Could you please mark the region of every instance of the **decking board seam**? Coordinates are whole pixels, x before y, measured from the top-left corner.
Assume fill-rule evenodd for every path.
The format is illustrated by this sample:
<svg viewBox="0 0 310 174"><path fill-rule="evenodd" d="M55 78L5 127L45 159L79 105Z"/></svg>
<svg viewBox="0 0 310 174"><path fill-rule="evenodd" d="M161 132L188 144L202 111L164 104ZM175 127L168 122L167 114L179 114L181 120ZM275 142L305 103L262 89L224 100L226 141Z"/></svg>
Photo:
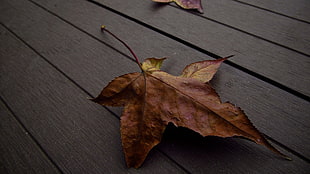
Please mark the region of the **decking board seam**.
<svg viewBox="0 0 310 174"><path fill-rule="evenodd" d="M130 20L136 23L145 27L161 34L167 37L183 44L184 45L194 49L211 57L217 59L222 57L218 55L208 51L193 44L182 39L172 35L166 32L152 26L134 18L127 15L109 7L102 4L93 0L86 0L89 1L89 2L99 6ZM235 68L252 76L263 81L281 89L296 96L309 102L310 102L310 97L298 91L288 87L278 82L253 71L239 65L228 60L223 63L225 63Z"/></svg>
<svg viewBox="0 0 310 174"><path fill-rule="evenodd" d="M77 26L71 22L63 18L55 13L44 7L36 2L32 0L27 0L39 7L51 14L68 24L80 31L99 42L110 48L134 62L135 62L135 59L127 54L115 48L111 45L103 41L91 34L81 28ZM101 30L100 26L98 26L98 30ZM92 95L90 94L89 94L90 96Z"/></svg>
<svg viewBox="0 0 310 174"><path fill-rule="evenodd" d="M101 40L97 38L91 34L68 21L60 16L36 3L31 0L27 0L51 14L55 16L65 22L77 29L81 31L99 42L109 46L110 47L128 58L128 59L133 61L135 60L131 57L125 54ZM85 93L91 97L94 98L90 93L62 71L58 67L53 64L46 58L37 51L21 38L18 36L12 31L11 32L17 37L25 44L35 52L47 62L54 68L67 78L80 89ZM285 150L291 153L292 153L303 160L307 162L310 160L297 152L274 139L269 136L265 134L264 134L270 141L274 142ZM185 171L185 172L190 173L190 172L181 165L174 160L162 151L159 149L155 149L158 151L169 158L173 162L179 167ZM103 106L106 110L112 114L119 120L120 118L119 116L107 107ZM112 12L117 11L113 9L112 8ZM218 57L216 58L221 58L217 55L213 54ZM136 20L139 22L143 23L143 22ZM159 29L154 28L158 31ZM91 0L86 0L89 1L93 1ZM128 15L122 14L126 16ZM106 10L109 10L109 6L108 9ZM230 63L234 64L233 62ZM7 28L6 25L5 28Z"/></svg>
<svg viewBox="0 0 310 174"><path fill-rule="evenodd" d="M101 41L101 43L103 43L106 44L100 40L101 39L97 39L100 37L94 38L96 37L91 37L99 41ZM114 114L111 110L111 114L112 113L116 116L118 115ZM128 57L130 57L125 54L123 53L123 55L126 55ZM115 51L116 49L112 47ZM117 50L118 52L122 53L122 52L121 52ZM74 25L71 26L76 27ZM81 31L84 31L82 30L78 29ZM89 35L89 34L87 35L91 36L93 35ZM87 34L87 32L83 32L86 33ZM47 58L49 57L47 56L46 56ZM86 31L87 31L87 30L86 29ZM36 49L37 49L37 48L36 47ZM1 97L1 96L0 95L0 97ZM168 155L168 157L169 157L169 156Z"/></svg>
<svg viewBox="0 0 310 174"><path fill-rule="evenodd" d="M301 159L308 163L310 163L310 159L295 151L292 151L292 149L286 147L285 145L269 136L265 134L262 135L266 136L264 137L268 139L277 145L289 152L295 155Z"/></svg>
<svg viewBox="0 0 310 174"><path fill-rule="evenodd" d="M52 159L44 149L42 146L35 138L23 123L18 117L15 113L11 108L8 103L4 100L2 96L0 96L0 100L5 106L8 110L13 116L13 117L18 123L22 129L26 132L27 132L27 136L29 136L29 137L38 148L44 156L55 168L60 174L64 174L64 173L54 160ZM11 32L10 30L7 31ZM2 23L1 24L3 27Z"/></svg>
<svg viewBox="0 0 310 174"><path fill-rule="evenodd" d="M259 6L244 2L237 0L231 0L245 5L246 5L262 10L269 12L285 17L301 22L308 24L310 24L310 22L307 21L302 19L298 19L298 18L283 14L283 13L278 12L270 10L266 8L260 7Z"/></svg>
<svg viewBox="0 0 310 174"><path fill-rule="evenodd" d="M0 23L4 28L5 28L17 38L24 44L33 51L57 71L71 82L91 98L95 97L85 89L70 77L66 74L59 68L51 62L34 48L25 41L14 32L1 22ZM101 43L107 44L102 41L86 32L69 22L52 12L38 4L29 0L31 2L55 16L67 23L71 25L75 28L82 31L93 38ZM163 155L178 167L186 173L190 174L189 170L188 170L183 166L177 162L177 161L170 157L164 152L161 150L157 148L158 149L154 149ZM60 173L64 173L62 171L55 161L52 160L52 159L39 143L34 137L34 136L29 133L34 141L39 146L42 151L52 163L52 164L56 166L56 167L58 171L59 169ZM119 121L120 117L106 106L101 106L104 108L110 113ZM25 125L18 119L18 121L27 132L29 132ZM134 60L134 59L123 53L122 54L129 58L129 60L135 61ZM17 117L11 109L9 109L16 118L18 118ZM121 52L114 48L110 46L109 46L118 52L122 53ZM8 107L7 103L3 100L3 103ZM0 99L2 102L2 99L0 95Z"/></svg>
<svg viewBox="0 0 310 174"><path fill-rule="evenodd" d="M310 57L310 55L301 51L297 50L281 44L276 42L251 33L246 31L230 25L205 16L203 16L197 13L190 11L186 11L186 12L196 16L213 22L224 26L234 30L245 34L251 36L255 38L260 39L267 42L278 46L289 50L305 56ZM173 7L177 9L181 9L175 5L169 4L172 8Z"/></svg>

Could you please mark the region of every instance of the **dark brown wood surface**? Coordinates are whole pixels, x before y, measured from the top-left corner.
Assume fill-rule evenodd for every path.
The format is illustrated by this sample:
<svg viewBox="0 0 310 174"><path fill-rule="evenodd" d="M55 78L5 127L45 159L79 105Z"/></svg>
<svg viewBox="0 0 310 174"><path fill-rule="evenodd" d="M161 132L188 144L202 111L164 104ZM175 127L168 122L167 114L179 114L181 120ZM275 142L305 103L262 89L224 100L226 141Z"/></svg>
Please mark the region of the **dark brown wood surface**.
<svg viewBox="0 0 310 174"><path fill-rule="evenodd" d="M174 5L159 5L151 1L134 0L125 2L121 0L108 1L58 0L53 1L41 0L1 0L0 5L0 82L1 112L0 134L1 150L0 165L1 173L306 173L310 171L309 101L309 54L310 27L306 14L293 11L304 3L300 1L287 10L281 5L274 8L276 0L269 7L267 2L250 1L246 4L234 0L203 1L205 14L199 14L194 11L185 11ZM165 133L162 143L151 151L143 166L139 170L126 168L120 141L119 126L119 118L122 108L106 108L97 105L86 99L96 96L104 86L116 76L140 70L128 55L127 50L110 36L100 32L100 27L103 24L129 44L141 59L149 57L169 57L162 69L177 76L184 66L192 62L235 54L233 58L221 67L212 83L224 101L229 101L241 107L253 122L279 150L291 157L294 161L286 161L266 149L246 140L235 138L202 137L188 130L169 126ZM286 4L294 4L286 0ZM289 32L287 26L294 32Z"/></svg>
<svg viewBox="0 0 310 174"><path fill-rule="evenodd" d="M0 173L24 173L25 171L33 173L49 173L54 174L59 172L56 167L41 150L37 143L30 137L28 133L14 116L12 113L2 101L0 101L0 113L1 117L0 124L0 155Z"/></svg>
<svg viewBox="0 0 310 174"><path fill-rule="evenodd" d="M220 56L226 56L234 53L237 57L231 60L233 62L252 72L258 73L265 77L297 91L302 92L309 97L310 94L307 88L310 84L310 74L307 70L309 66L309 54L306 52L301 52L297 50L276 44L266 39L262 39L255 35L246 33L238 28L232 28L221 23L223 22L209 20L171 6L159 6L154 3L149 3L148 1L132 0L131 3L126 4L121 0L110 1L108 0L97 0L95 1L107 7L111 7L121 13L138 20L159 30L167 33L198 48L203 52L208 51ZM272 26L256 26L263 30L259 33L269 33L270 28L274 25L278 25L276 20L270 19L266 21L274 21ZM299 33L309 33L310 27L298 29L298 26L292 25L288 22L288 27L292 30L303 30ZM285 28L275 32L276 37L284 34L277 34L283 32L288 29ZM254 14L252 19L245 21L252 25L256 19ZM285 40L295 40L296 44L302 41L292 38L288 38ZM268 18L275 16L266 14L265 17ZM226 18L232 19L228 12ZM238 11L230 12L232 13L238 13ZM296 74L303 74L303 76L299 76ZM250 16L246 12L244 15ZM305 37L301 40L307 40ZM239 20L237 17L235 20ZM240 23L239 21L234 23Z"/></svg>
<svg viewBox="0 0 310 174"><path fill-rule="evenodd" d="M267 0L235 0L233 1L241 2L248 5L263 9L264 10L279 14L280 15L285 16L299 20L309 23L310 19L310 12L308 8L310 5L310 1L306 0L271 0L273 1Z"/></svg>

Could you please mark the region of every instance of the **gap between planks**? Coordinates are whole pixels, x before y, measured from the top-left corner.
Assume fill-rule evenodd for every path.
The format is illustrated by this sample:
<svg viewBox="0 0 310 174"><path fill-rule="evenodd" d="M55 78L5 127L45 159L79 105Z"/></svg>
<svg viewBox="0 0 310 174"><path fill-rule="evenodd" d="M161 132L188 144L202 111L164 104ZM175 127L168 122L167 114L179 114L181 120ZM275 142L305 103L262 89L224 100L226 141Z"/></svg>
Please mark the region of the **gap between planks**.
<svg viewBox="0 0 310 174"><path fill-rule="evenodd" d="M203 21L198 19L193 15L187 13L187 12L167 6L166 8L162 8L162 13L159 13L157 18L152 17L154 14L146 10L140 9L148 5L149 8L158 9L150 3L144 1L136 5L131 4L131 8L138 10L139 8L139 13L134 13L133 10L129 10L124 4L119 1L92 0L111 8L112 8L119 12L136 19L161 30L165 31L196 45L216 54L221 55L221 52L226 52L225 55L229 55L232 53L239 55L240 57L231 61L235 62L240 65L274 80L309 97L309 93L308 88L304 84L308 84L307 77L298 74L304 74L302 70L307 69L306 64L304 64L308 57L298 53L259 39L208 20ZM194 28L183 25L182 15L188 21L190 25L198 25ZM234 44L235 41L239 41L241 37L244 41L239 44ZM288 68L284 62L289 62L289 65L293 66L292 68ZM222 37L223 33L225 35L229 35L226 42L224 37ZM292 60L288 56L297 58L296 62ZM207 26L207 30L212 30L209 32L204 29L204 25ZM201 34L206 35L207 39L201 36ZM260 66L264 66L264 69L258 68ZM141 16L150 16L147 18L141 17ZM190 37L186 33L190 34L194 37ZM137 3L138 3L138 0L133 0ZM218 46L213 46L217 44L221 44ZM273 62L279 62L273 65ZM232 32L236 34L230 35ZM308 74L308 70L304 73ZM174 30L178 28L181 30Z"/></svg>
<svg viewBox="0 0 310 174"><path fill-rule="evenodd" d="M185 11L188 13L202 18L216 23L232 29L243 33L248 35L265 41L273 44L284 48L292 51L305 56L310 57L310 55L303 52L289 47L284 45L268 39L262 37L255 34L253 34L244 30L238 28L228 24L226 24L217 20L210 18L194 12L190 11ZM177 5L173 4L168 4L172 7L180 10L180 9ZM91 1L93 0L88 0Z"/></svg>
<svg viewBox="0 0 310 174"><path fill-rule="evenodd" d="M54 65L48 60L44 57L28 44L27 43L23 41L25 44L38 54L46 61L50 64L58 71L62 73L62 74L76 85L88 95L91 97L93 97L89 92L82 87L76 82L62 71L56 66ZM34 2L33 3L35 4L41 8L47 11L53 15L57 17L63 21L69 24L75 28L81 31L91 37L102 43L105 43L103 42L94 36L78 27L66 20L54 13L45 8L38 4ZM106 109L119 119L119 117L113 112L107 108ZM287 146L286 149L290 149L293 153L295 151L289 148ZM125 57L129 58L128 56ZM297 151L296 154L298 154ZM132 60L131 57L130 59ZM162 153L164 154L163 151ZM305 156L304 159L306 158ZM285 146L284 144L283 146ZM31 0L30 1L32 2Z"/></svg>
<svg viewBox="0 0 310 174"><path fill-rule="evenodd" d="M96 1L92 0L86 0L94 4L112 12L132 21L147 28L159 33L165 36L183 44L198 51L216 59L221 58L221 56L217 55L197 46L182 39L172 35L166 32L154 27L139 20L129 16L112 8L111 8ZM225 63L250 75L263 81L273 85L285 91L305 100L309 102L310 102L310 96L308 96L300 92L280 83L265 76L255 72L247 68L241 66L235 63L228 60L223 63ZM29 1L33 2L32 0ZM42 8L40 5L39 6ZM61 17L60 18L63 20Z"/></svg>
<svg viewBox="0 0 310 174"><path fill-rule="evenodd" d="M12 115L13 117L18 123L25 132L27 132L27 136L31 137L30 138L42 153L43 154L45 158L47 158L50 163L55 167L58 172L62 174L64 173L54 160L51 158L41 145L30 132L27 128L17 116L11 108L4 99L0 95L0 100ZM15 33L13 33L9 30L1 23L1 25L5 28L12 34L15 36L16 36ZM19 37L18 39L20 40Z"/></svg>
<svg viewBox="0 0 310 174"><path fill-rule="evenodd" d="M52 63L45 57L41 54L34 48L25 41L20 37L13 31L1 22L0 21L1 26L2 26L13 35L26 46L40 57L51 66L58 72L66 78L77 87L91 98L94 98L94 96L80 85L74 80L69 76L62 71L62 70ZM35 143L44 154L49 160L56 168L61 174L64 173L54 160L52 159L40 144L30 132L26 127L9 106L5 100L0 96L0 102L1 100L13 115L14 117L26 132L29 132L28 134ZM159 152L187 174L192 173L163 151L158 148L154 149L154 150ZM41 8L61 19L65 22L71 25L75 28L85 33L89 36L93 38L101 43L106 44L97 38L77 27L53 13L41 6L35 3L33 4L35 4ZM104 108L110 113L117 119L120 120L120 118L117 114L107 107L105 106L101 106ZM133 61L135 60L123 53L122 54L124 55L129 59ZM121 52L119 51L117 50L117 52Z"/></svg>
<svg viewBox="0 0 310 174"><path fill-rule="evenodd" d="M243 2L239 0L233 0L233 1L246 5L253 7L269 12L282 16L295 20L301 22L308 24L310 24L310 22L302 19L299 19L299 18L284 14L283 13L268 9L263 7L258 7L260 6L255 5L245 2Z"/></svg>

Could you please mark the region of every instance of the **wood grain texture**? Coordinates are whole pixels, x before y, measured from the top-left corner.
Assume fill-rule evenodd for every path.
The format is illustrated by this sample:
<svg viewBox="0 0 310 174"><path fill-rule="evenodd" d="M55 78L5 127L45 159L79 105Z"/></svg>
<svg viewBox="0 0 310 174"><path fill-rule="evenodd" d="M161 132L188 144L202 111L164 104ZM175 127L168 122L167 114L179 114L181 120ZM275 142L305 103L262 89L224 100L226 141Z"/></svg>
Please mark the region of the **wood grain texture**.
<svg viewBox="0 0 310 174"><path fill-rule="evenodd" d="M105 109L92 103L91 101L87 100L88 96L61 73L24 45L22 44L1 26L1 36L7 36L0 40L5 43L2 49L1 62L1 73L0 84L6 84L0 86L0 94L29 131L47 153L51 157L64 173L148 173L152 172L157 173L185 173L178 166L160 152L153 151L147 159L143 168L138 171L131 169L127 169L123 157L119 133L119 120ZM21 3L24 9L35 10L25 4ZM44 16L39 15L39 18Z"/></svg>
<svg viewBox="0 0 310 174"><path fill-rule="evenodd" d="M158 146L166 152L182 165L188 167L192 173L205 173L210 171L210 173L248 173L259 174L263 173L274 174L288 173L307 174L310 168L308 163L297 158L293 157L293 161L289 162L285 160L277 159L262 148L245 140L234 138L228 138L224 139L216 137L209 137L203 138L199 135L184 128L169 127L165 133L163 143ZM287 155L291 156L293 155L289 154ZM274 165L280 165L278 166L272 166Z"/></svg>
<svg viewBox="0 0 310 174"><path fill-rule="evenodd" d="M76 26L74 27L40 8L26 1L6 1L1 5L0 20L47 59L88 92L95 96L114 76L138 70L137 66L126 58L118 49L125 50L109 36L100 34L99 26L107 21L111 30L127 40L140 55L171 55L171 59L164 65L164 69L176 75L187 63L207 58L203 54L182 45L99 7L84 1L61 1L45 2L45 7ZM54 153L53 157L62 164L65 173L90 170L87 173L117 172L139 173L148 172L154 173L158 170L162 173L181 172L166 158L154 150L141 170L126 170L124 167L118 134L118 123L114 117L103 108L89 103L85 100L87 96L70 81L48 64L38 60L34 55L24 57L22 62L33 62L32 71L23 72L24 63L15 65L14 61L4 66L13 69L17 72L4 79L13 88L1 90L20 116L26 120L31 127L39 128L42 121L47 130L38 133L38 137L46 142L45 147ZM249 118L264 132L295 150L305 154L309 151L307 139L300 139L306 132L309 121L307 117L308 110L306 102L272 86L228 66L222 66L219 73L213 81L223 98L237 104L251 113ZM282 173L288 171L295 173L302 173L308 169L308 164L293 155L289 154L295 161L289 162L275 156L267 150L247 141L231 139L202 139L190 133L177 132L168 134L158 149L162 151L191 172L228 173L246 173L260 171L271 173ZM42 134L49 135L56 143L43 139ZM76 28L82 28L92 35L80 31ZM31 106L23 107L23 103L31 103ZM15 100L18 95L22 94L21 100ZM121 109L112 109L118 114ZM172 164L171 168L162 164ZM133 35L140 39L132 39ZM19 79L17 85L12 85ZM276 119L281 121L275 124ZM22 93L25 89L28 93ZM28 118L29 112L32 117ZM34 123L30 121L35 118Z"/></svg>
<svg viewBox="0 0 310 174"><path fill-rule="evenodd" d="M303 136L308 137L307 133L309 121L307 115L310 111L308 107L308 103L281 90L273 86L256 79L229 66L223 65L213 82L223 101L230 101L236 104L246 111L249 117L260 130L279 141L304 155L309 157L307 144L310 140L302 138ZM89 3L82 1L78 3L71 1L61 2L63 1L46 1L40 4L74 24L78 27L83 29L99 39L112 45L119 50L125 50L125 48L108 35L101 34L98 28L104 20L106 26L110 26L110 29L131 46L140 57L150 57L154 55L158 57L169 55L169 58L163 66L164 70L176 75L188 64L194 61L209 59L204 55L180 44L155 32L149 30L108 11ZM80 42L89 44L80 46L82 45L69 46L73 50L83 49L83 54L78 52L66 57L66 54L59 54L59 59L52 58L50 59L55 64L65 70L68 75L77 81L86 89L96 96L102 88L106 84L115 77L122 74L130 72L138 71L138 67L121 55L116 56L107 52L107 48L100 46L99 43L93 42L88 39L84 39ZM43 50L47 49L48 41L46 43L44 47L40 46L40 42L31 42L39 50ZM120 116L121 109L113 109ZM55 35L52 37L60 40L65 36L59 37ZM75 57L75 62L70 61L70 57ZM71 39L82 36L74 35ZM289 132L290 138L285 137ZM36 40L43 40L39 36ZM77 71L83 71L82 75ZM93 85L88 84L98 84L97 87ZM118 67L124 65L116 69L111 67ZM93 20L88 20L91 16ZM93 50L88 50L89 46ZM88 75L83 80L86 73Z"/></svg>
<svg viewBox="0 0 310 174"><path fill-rule="evenodd" d="M48 173L53 174L60 173L57 169L38 147L28 134L14 117L2 101L0 101L0 164L0 173L6 174L39 173ZM7 38L1 37L1 40ZM3 57L0 58L3 59Z"/></svg>
<svg viewBox="0 0 310 174"><path fill-rule="evenodd" d="M213 53L223 56L234 54L236 58L230 61L262 75L286 86L310 96L310 91L307 86L310 86L309 57L304 55L258 38L209 20L204 20L186 11L169 6L159 6L155 2L148 1L132 0L131 3L124 3L120 0L109 1L107 0L95 0L98 2L127 15L179 38L180 38L196 46Z"/></svg>
<svg viewBox="0 0 310 174"><path fill-rule="evenodd" d="M267 0L236 0L238 1L246 3L253 5L272 11L279 13L296 18L302 20L309 22L310 22L310 13L309 9L310 5L310 1L306 0L271 0L273 1Z"/></svg>
<svg viewBox="0 0 310 174"><path fill-rule="evenodd" d="M199 14L199 15L218 22L229 26L258 37L261 39L265 39L272 42L301 52L310 55L310 24L306 23L293 19L251 6L229 0L210 0L204 3L204 14ZM310 9L310 5L309 7L308 12Z"/></svg>

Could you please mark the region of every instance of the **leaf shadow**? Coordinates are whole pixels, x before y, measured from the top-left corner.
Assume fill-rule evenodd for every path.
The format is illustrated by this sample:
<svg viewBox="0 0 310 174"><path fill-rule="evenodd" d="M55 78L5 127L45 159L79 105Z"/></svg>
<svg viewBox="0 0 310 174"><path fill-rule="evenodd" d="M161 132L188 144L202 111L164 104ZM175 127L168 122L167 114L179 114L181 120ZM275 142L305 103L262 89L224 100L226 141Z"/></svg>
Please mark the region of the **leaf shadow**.
<svg viewBox="0 0 310 174"><path fill-rule="evenodd" d="M150 10L155 12L159 10L165 6L169 5L165 3L161 3L153 2L151 6L150 4Z"/></svg>
<svg viewBox="0 0 310 174"><path fill-rule="evenodd" d="M236 165L240 165L240 161L244 162L241 166L245 167L248 165L253 165L258 167L261 164L276 158L275 157L274 154L270 152L266 149L247 140L243 138L236 137L232 138L223 138L214 136L210 136L204 137L197 133L186 128L181 127L177 127L169 124L165 132L162 141L157 147L162 151L168 155L175 160L184 164L192 166L198 166L202 168L208 168L212 167L217 170L221 170L224 163L228 167L232 167Z"/></svg>
<svg viewBox="0 0 310 174"><path fill-rule="evenodd" d="M169 124L166 130L165 131L163 138L162 143L168 143L172 145L170 146L178 146L181 148L186 148L186 150L193 151L190 153L204 153L209 155L207 156L213 155L211 154L218 155L222 155L226 156L223 152L227 150L227 147L229 147L237 152L243 153L241 147L235 142L237 141L232 138L223 138L214 136L210 136L204 137L197 133L189 129L182 127L176 127L173 125Z"/></svg>

